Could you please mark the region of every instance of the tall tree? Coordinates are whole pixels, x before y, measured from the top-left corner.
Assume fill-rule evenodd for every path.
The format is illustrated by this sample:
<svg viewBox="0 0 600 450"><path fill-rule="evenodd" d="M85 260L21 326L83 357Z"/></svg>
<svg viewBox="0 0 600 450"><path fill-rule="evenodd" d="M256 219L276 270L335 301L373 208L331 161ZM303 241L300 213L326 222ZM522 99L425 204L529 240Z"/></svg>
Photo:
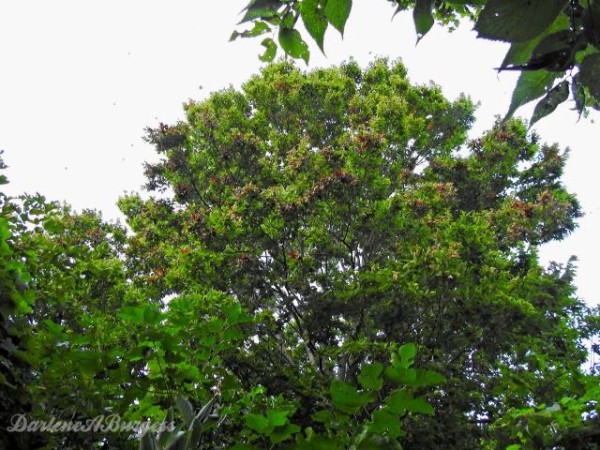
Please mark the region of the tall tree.
<svg viewBox="0 0 600 450"><path fill-rule="evenodd" d="M204 102L186 104L187 121L148 130L148 140L154 144L164 160L147 166L148 189L169 194L146 200L134 195L119 202L134 234L128 246L130 270L151 286L155 299L174 294L184 305L186 292L221 292L236 300L255 320L243 327L247 337L238 349L221 354L224 374L234 375L246 392L261 384L270 396L292 399L298 405L291 420L300 427L318 430L348 421L348 414L371 421L371 430L381 425L380 408L390 415L388 402L344 409L344 392L369 385L368 365L382 397L393 392L395 382L418 384L416 374L441 373L448 379L436 392L421 391L436 409L432 417L397 413L382 429L400 419L406 435L387 433L387 445L401 442L410 448L476 448L486 443L510 444L512 437L503 433L498 421L512 408L552 403L564 397L581 395L584 391L580 366L587 356L581 341L587 334L586 306L574 296L572 263L541 268L536 251L541 243L562 238L574 229L580 206L560 182L566 155L557 146L543 144L518 121L501 122L479 139L466 140L474 109L468 98L447 101L436 86L411 86L402 65L379 60L363 71L353 62L337 68L304 73L288 63L271 64L237 91L231 89L213 94ZM383 371L391 346L407 342L417 344L416 373L394 364ZM327 407L328 388L341 418L329 422L314 412ZM406 347L392 358L412 357ZM316 447L298 434L299 444Z"/></svg>

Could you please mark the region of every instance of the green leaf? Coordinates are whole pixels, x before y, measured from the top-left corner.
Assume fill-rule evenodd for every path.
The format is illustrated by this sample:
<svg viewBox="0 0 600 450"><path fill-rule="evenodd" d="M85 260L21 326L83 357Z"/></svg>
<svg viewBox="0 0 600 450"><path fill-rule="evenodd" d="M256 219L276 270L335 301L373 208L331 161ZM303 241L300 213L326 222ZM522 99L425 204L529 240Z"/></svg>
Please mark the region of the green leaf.
<svg viewBox="0 0 600 450"><path fill-rule="evenodd" d="M51 335L58 336L62 335L63 331L63 327L57 324L51 320L47 319L43 321Z"/></svg>
<svg viewBox="0 0 600 450"><path fill-rule="evenodd" d="M404 405L407 410L411 412L429 415L433 415L435 411L433 407L423 398L410 398L405 400Z"/></svg>
<svg viewBox="0 0 600 450"><path fill-rule="evenodd" d="M270 425L274 427L284 426L288 421L288 416L289 412L284 410L272 410L267 412L267 418Z"/></svg>
<svg viewBox="0 0 600 450"><path fill-rule="evenodd" d="M253 28L251 30L247 30L243 32L234 31L230 38L230 42L236 39L241 36L245 38L250 37L255 37L265 33L271 30L269 26L264 22L260 21L256 21Z"/></svg>
<svg viewBox="0 0 600 450"><path fill-rule="evenodd" d="M356 412L365 405L373 401L374 397L371 393L365 392L358 392L355 387L345 382L339 380L335 380L331 383L330 392L334 405L340 410L351 414Z"/></svg>
<svg viewBox="0 0 600 450"><path fill-rule="evenodd" d="M318 422L325 423L331 420L332 416L332 412L328 410L321 410L311 415L311 417L314 421Z"/></svg>
<svg viewBox="0 0 600 450"><path fill-rule="evenodd" d="M365 364L361 367L361 371L358 377L359 382L363 388L377 391L381 388L383 384L383 380L381 377L384 368L382 364L378 363L373 364Z"/></svg>
<svg viewBox="0 0 600 450"><path fill-rule="evenodd" d="M297 425L288 423L283 426L278 427L273 430L269 435L271 443L276 444L285 440L289 439L293 434L297 433L302 429Z"/></svg>
<svg viewBox="0 0 600 450"><path fill-rule="evenodd" d="M510 42L524 42L534 38L546 30L555 20L567 4L567 0L488 0L480 14L475 27L479 37Z"/></svg>
<svg viewBox="0 0 600 450"><path fill-rule="evenodd" d="M569 82L565 80L560 83L550 90L547 94L535 107L529 126L531 126L540 119L554 111L560 103L566 101L569 95Z"/></svg>
<svg viewBox="0 0 600 450"><path fill-rule="evenodd" d="M406 411L424 414L434 414L434 409L423 397L415 398L405 391L401 389L394 391L386 398L385 403L391 412L398 414L402 414Z"/></svg>
<svg viewBox="0 0 600 450"><path fill-rule="evenodd" d="M392 414L388 407L374 412L371 417L372 422L370 426L371 431L377 433L387 433L390 437L395 438L400 436L403 434L400 421L397 414Z"/></svg>
<svg viewBox="0 0 600 450"><path fill-rule="evenodd" d="M277 11L283 4L278 0L252 0L244 9L246 13L240 22L240 24L246 22L254 20L260 18L269 18L277 16Z"/></svg>
<svg viewBox="0 0 600 450"><path fill-rule="evenodd" d="M512 96L511 103L508 112L503 120L505 121L509 119L519 107L545 94L552 85L558 75L557 73L544 70L537 70L533 71L526 71L522 72L518 80Z"/></svg>
<svg viewBox="0 0 600 450"><path fill-rule="evenodd" d="M266 417L257 414L247 413L244 418L246 426L260 433L262 433L269 427L269 423Z"/></svg>
<svg viewBox="0 0 600 450"><path fill-rule="evenodd" d="M307 45L297 30L289 28L281 28L279 34L279 42L283 50L288 54L294 58L302 58L307 64L309 59L309 50Z"/></svg>
<svg viewBox="0 0 600 450"><path fill-rule="evenodd" d="M277 46L274 41L270 38L266 38L260 43L265 49L264 53L258 58L264 62L269 62L273 61L276 55L277 51Z"/></svg>
<svg viewBox="0 0 600 450"><path fill-rule="evenodd" d="M436 386L441 384L445 382L446 378L441 374L437 372L430 370L417 369L416 372L417 376L414 385L421 386Z"/></svg>
<svg viewBox="0 0 600 450"><path fill-rule="evenodd" d="M417 373L415 369L411 368L397 367L387 367L384 372L385 376L389 379L399 384L405 384L414 385L416 381L417 377Z"/></svg>
<svg viewBox="0 0 600 450"><path fill-rule="evenodd" d="M416 353L416 347L414 343L408 343L403 345L402 345L398 351L398 354L402 363L402 367L408 367L413 364Z"/></svg>
<svg viewBox="0 0 600 450"><path fill-rule="evenodd" d="M413 12L413 17L417 34L417 42L419 42L431 28L434 24L433 11L433 7L434 3L433 0L416 0L415 6Z"/></svg>
<svg viewBox="0 0 600 450"><path fill-rule="evenodd" d="M394 391L385 399L385 403L391 412L395 414L403 414L406 408L405 405L406 400L412 398L406 391L401 389L398 389Z"/></svg>
<svg viewBox="0 0 600 450"><path fill-rule="evenodd" d="M334 27L343 35L344 31L345 25L349 16L352 6L352 0L327 0L325 8L325 16Z"/></svg>
<svg viewBox="0 0 600 450"><path fill-rule="evenodd" d="M580 64L580 71L578 75L578 78L582 85L589 89L589 91L596 101L600 101L600 53L595 53L585 57Z"/></svg>
<svg viewBox="0 0 600 450"><path fill-rule="evenodd" d="M324 11L322 0L305 0L300 3L299 10L301 17L306 28L309 33L317 43L322 52L324 50L324 37L328 24L327 18Z"/></svg>
<svg viewBox="0 0 600 450"><path fill-rule="evenodd" d="M116 316L128 322L136 324L140 324L144 323L145 306L125 306L120 308Z"/></svg>
<svg viewBox="0 0 600 450"><path fill-rule="evenodd" d="M194 414L193 407L189 400L181 395L176 396L176 405L184 420L184 423L188 428L194 419Z"/></svg>

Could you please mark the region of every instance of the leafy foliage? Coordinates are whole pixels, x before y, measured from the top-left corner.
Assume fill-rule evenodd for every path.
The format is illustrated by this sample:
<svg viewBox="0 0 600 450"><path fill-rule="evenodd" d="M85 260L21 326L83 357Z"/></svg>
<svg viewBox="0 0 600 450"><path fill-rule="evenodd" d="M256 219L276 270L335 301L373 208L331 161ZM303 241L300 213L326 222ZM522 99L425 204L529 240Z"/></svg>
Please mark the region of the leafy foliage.
<svg viewBox="0 0 600 450"><path fill-rule="evenodd" d="M42 421L57 417L84 422L115 415L139 427L84 433L2 433L2 444L10 448L118 448L339 449L440 448L498 448L593 441L597 407L597 376L580 371L587 355L581 342L599 333L599 317L574 296L572 262L543 269L537 261L537 246L572 232L580 205L560 182L566 154L557 147L545 145L519 121L499 122L479 139L465 141L475 107L464 96L450 103L435 85L411 86L402 64L378 60L364 70L354 63L306 74L290 63L271 64L242 87L214 93L206 101L185 104L186 121L147 130L162 160L146 166L150 198L132 194L119 200L129 228L105 221L94 211L77 212L34 195L2 200L0 281L3 285L0 360L3 428L17 412ZM157 433L141 425L166 421L177 426ZM264 15L277 3L259 0Z"/></svg>
<svg viewBox="0 0 600 450"><path fill-rule="evenodd" d="M587 114L590 107L597 109L600 99L597 71L598 51L600 47L600 3L596 0L535 0L525 2L521 0L480 0L453 2L426 0L391 0L397 12L412 9L418 40L425 36L436 21L451 28L463 17L475 21L475 29L481 38L510 42L511 46L498 70L518 70L523 72L517 83L506 119L510 118L519 107L542 96L531 120L531 124L550 113L570 96L568 86L572 87L575 108L580 114ZM300 33L294 28L300 17L309 34L323 51L326 30L330 24L342 34L352 8L352 0L299 0L283 1L272 0L267 9L262 2L251 1L245 9L246 13L243 22L250 20L256 24L252 31L234 32L232 39L239 36L250 37L270 32L272 27L279 28L281 49L289 56L309 61L309 50ZM276 55L276 49L273 44L261 59L272 62ZM579 75L572 75L575 67L579 68Z"/></svg>

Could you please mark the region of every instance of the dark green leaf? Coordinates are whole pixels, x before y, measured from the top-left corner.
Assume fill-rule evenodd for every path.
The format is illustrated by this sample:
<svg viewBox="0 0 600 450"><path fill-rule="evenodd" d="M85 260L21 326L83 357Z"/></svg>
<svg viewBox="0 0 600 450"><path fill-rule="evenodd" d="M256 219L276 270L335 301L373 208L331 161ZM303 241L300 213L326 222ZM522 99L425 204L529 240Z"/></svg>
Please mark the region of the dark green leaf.
<svg viewBox="0 0 600 450"><path fill-rule="evenodd" d="M328 24L327 18L324 11L322 0L304 0L300 5L300 12L304 25L309 33L317 43L322 52L324 50L324 37Z"/></svg>
<svg viewBox="0 0 600 450"><path fill-rule="evenodd" d="M503 121L508 120L519 107L545 94L552 85L558 75L557 73L544 70L537 70L535 71L526 71L522 72L518 80L512 96L510 107Z"/></svg>
<svg viewBox="0 0 600 450"><path fill-rule="evenodd" d="M582 85L589 89L590 94L594 97L597 102L600 101L600 52L586 56L580 64L580 71L578 75L578 78Z"/></svg>
<svg viewBox="0 0 600 450"><path fill-rule="evenodd" d="M343 35L344 31L345 25L349 16L352 6L352 0L327 0L325 8L325 16L334 27Z"/></svg>
<svg viewBox="0 0 600 450"><path fill-rule="evenodd" d="M239 23L242 23L254 20L260 18L269 18L273 17L277 15L277 11L283 4L278 0L253 0L243 9L247 12Z"/></svg>
<svg viewBox="0 0 600 450"><path fill-rule="evenodd" d="M417 36L417 42L430 30L434 23L433 13L433 7L434 3L433 0L416 0L415 6L413 12L413 17L415 25Z"/></svg>
<svg viewBox="0 0 600 450"><path fill-rule="evenodd" d="M560 103L566 101L569 95L569 82L565 80L560 83L550 90L543 99L539 101L534 110L530 123L531 126L540 119L554 111Z"/></svg>
<svg viewBox="0 0 600 450"><path fill-rule="evenodd" d="M279 42L282 48L286 53L294 58L302 58L307 64L309 59L309 51L308 47L297 30L289 28L281 28L279 34Z"/></svg>
<svg viewBox="0 0 600 450"><path fill-rule="evenodd" d="M546 30L555 20L567 4L567 0L488 0L480 14L475 27L479 37L510 42L524 42L534 38Z"/></svg>
<svg viewBox="0 0 600 450"><path fill-rule="evenodd" d="M302 429L297 425L288 423L284 425L276 428L269 434L269 436L271 443L276 444L283 441L288 439L294 434L300 431Z"/></svg>

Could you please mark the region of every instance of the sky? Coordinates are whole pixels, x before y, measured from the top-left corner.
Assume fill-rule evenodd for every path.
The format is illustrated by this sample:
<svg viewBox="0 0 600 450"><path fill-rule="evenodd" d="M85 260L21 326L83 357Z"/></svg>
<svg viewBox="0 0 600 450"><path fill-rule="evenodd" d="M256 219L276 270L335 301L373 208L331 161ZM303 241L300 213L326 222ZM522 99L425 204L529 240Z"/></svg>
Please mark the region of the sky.
<svg viewBox="0 0 600 450"><path fill-rule="evenodd" d="M210 1L202 0L52 0L27 0L0 3L0 149L4 149L10 184L2 188L9 195L41 192L47 199L65 201L78 210L88 208L101 210L105 219L122 218L115 201L126 192L139 191L144 183L143 162L157 160L154 150L142 139L145 127L183 120L182 103L188 99L201 100L214 91L233 86L237 88L263 65L257 57L261 52L260 39L244 39L228 42L247 0ZM477 39L469 24L452 33L437 25L417 46L411 14L398 14L392 21L393 9L385 0L356 0L343 38L333 29L327 30L324 55L312 44L309 68L335 65L352 57L363 66L378 56L401 58L408 69L409 77L413 83L438 83L447 97L453 99L463 92L480 104L471 136L475 137L492 126L495 116L507 110L517 74L493 71L502 60L508 45ZM577 194L585 214L578 229L564 241L542 247L542 261L566 262L571 255L578 255L576 286L580 297L592 304L600 303L600 293L597 269L600 265L600 198L596 195L599 163L600 115L580 120L568 102L533 127L543 141L571 148L564 180L570 191ZM534 102L516 113L529 119Z"/></svg>

